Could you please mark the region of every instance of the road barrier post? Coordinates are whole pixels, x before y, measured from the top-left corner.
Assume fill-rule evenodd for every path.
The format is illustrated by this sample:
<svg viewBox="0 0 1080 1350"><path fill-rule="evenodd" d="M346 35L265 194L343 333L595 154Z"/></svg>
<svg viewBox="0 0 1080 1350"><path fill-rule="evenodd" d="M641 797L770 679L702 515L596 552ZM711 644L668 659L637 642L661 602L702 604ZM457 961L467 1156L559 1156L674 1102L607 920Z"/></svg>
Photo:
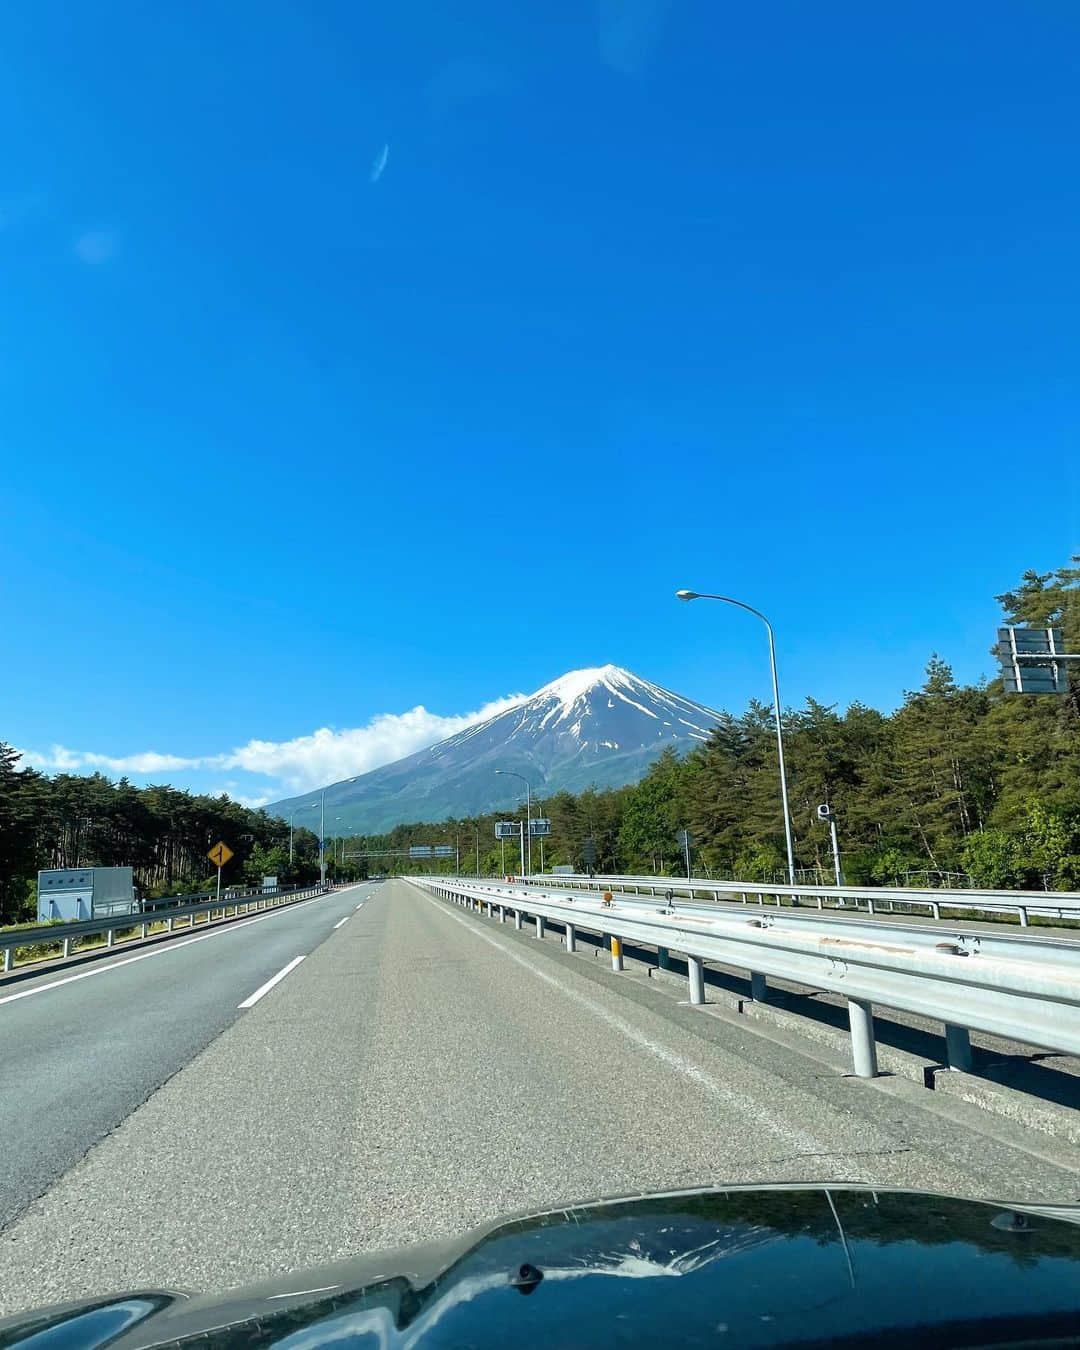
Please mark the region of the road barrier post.
<svg viewBox="0 0 1080 1350"><path fill-rule="evenodd" d="M750 972L750 977L751 997L753 1001L763 1003L767 1001L768 995L768 991L766 977L759 972Z"/></svg>
<svg viewBox="0 0 1080 1350"><path fill-rule="evenodd" d="M689 1000L691 1004L697 1005L705 1003L704 988L704 973L703 962L699 959L688 955Z"/></svg>
<svg viewBox="0 0 1080 1350"><path fill-rule="evenodd" d="M519 931L522 929L522 914L520 910L515 910L515 929Z"/></svg>
<svg viewBox="0 0 1080 1350"><path fill-rule="evenodd" d="M860 1077L873 1078L877 1076L878 1072L872 1003L861 999L849 999L848 1003L854 1067L855 1074Z"/></svg>
<svg viewBox="0 0 1080 1350"><path fill-rule="evenodd" d="M618 972L624 970L624 965L621 941L618 937L612 936L611 941L611 962L613 972Z"/></svg>
<svg viewBox="0 0 1080 1350"><path fill-rule="evenodd" d="M544 920L542 916L537 915L535 920L536 928L536 937L539 939L544 937L545 931Z"/></svg>
<svg viewBox="0 0 1080 1350"><path fill-rule="evenodd" d="M946 1023L945 1026L947 1061L950 1070L965 1072L970 1072L973 1065L973 1058L969 1032L966 1028Z"/></svg>

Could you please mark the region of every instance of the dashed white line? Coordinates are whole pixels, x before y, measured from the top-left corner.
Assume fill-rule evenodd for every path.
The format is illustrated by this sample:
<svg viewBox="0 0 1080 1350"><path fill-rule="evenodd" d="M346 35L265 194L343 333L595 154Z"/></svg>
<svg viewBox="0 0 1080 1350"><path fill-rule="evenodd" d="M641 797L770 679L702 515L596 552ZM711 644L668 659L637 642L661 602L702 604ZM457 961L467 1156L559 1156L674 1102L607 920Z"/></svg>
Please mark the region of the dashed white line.
<svg viewBox="0 0 1080 1350"><path fill-rule="evenodd" d="M335 931L341 927L351 916L347 915L332 926Z"/></svg>
<svg viewBox="0 0 1080 1350"><path fill-rule="evenodd" d="M297 956L246 999L238 1005L238 1009L246 1009L253 1006L280 982L306 958L304 954Z"/></svg>

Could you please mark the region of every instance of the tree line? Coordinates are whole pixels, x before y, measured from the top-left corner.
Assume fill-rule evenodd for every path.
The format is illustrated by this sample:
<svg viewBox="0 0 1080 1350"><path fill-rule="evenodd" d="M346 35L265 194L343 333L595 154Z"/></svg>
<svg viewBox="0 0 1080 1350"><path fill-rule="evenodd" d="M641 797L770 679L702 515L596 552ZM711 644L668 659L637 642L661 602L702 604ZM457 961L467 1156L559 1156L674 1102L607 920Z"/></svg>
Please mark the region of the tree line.
<svg viewBox="0 0 1080 1350"><path fill-rule="evenodd" d="M102 775L44 774L19 765L19 753L0 741L0 922L18 922L36 915L36 877L39 869L90 866L131 865L141 893L150 897L211 888L217 873L206 853L219 840L225 840L235 855L222 871L225 885L258 883L264 875L277 875L282 884L306 882L318 876L318 837L307 829L295 830L291 863L287 824L263 812L245 807L224 796L195 795L166 786L136 787L125 779L115 783Z"/></svg>
<svg viewBox="0 0 1080 1350"><path fill-rule="evenodd" d="M850 883L1080 889L1080 671L1074 670L1065 695L1028 696L1004 693L1001 680L961 686L944 660L931 656L922 682L888 715L858 702L841 711L812 699L783 715L785 754L799 880L829 882L834 877L828 826L817 819L817 805L828 803L836 817L845 879ZM786 880L786 859L773 709L754 701L741 715L724 714L706 744L682 756L667 750L637 784L619 789L554 794L542 804L553 830L545 845L545 863L585 867L585 840L592 840L598 871L675 874L685 866L678 831L690 830L695 873L769 882ZM997 597L1007 624L1061 627L1067 652L1080 652L1080 567L1068 565L1046 573L1027 571L1016 588ZM462 851L462 870L490 875L519 869L517 840L498 846L492 837L496 814L431 824L411 824L359 842L367 849L406 849L413 843L455 843ZM390 858L383 871L414 871L433 868L433 863Z"/></svg>
<svg viewBox="0 0 1080 1350"><path fill-rule="evenodd" d="M854 884L911 884L1080 889L1080 672L1072 673L1066 695L1005 695L1000 680L959 686L946 662L933 656L922 681L891 714L855 702L843 711L812 700L784 713L783 724L797 867L802 881L832 879L829 830L815 818L818 804L829 803L837 819L845 879ZM131 864L144 894L153 895L208 888L216 875L205 854L221 838L236 854L224 871L226 885L276 875L284 882L303 882L318 876L318 839L307 829L295 829L290 861L288 824L231 800L87 775L46 775L20 765L17 751L0 742L0 922L33 916L37 870L49 867ZM741 715L725 713L706 743L680 757L669 749L634 786L552 794L540 807L551 823L551 837L533 843L533 865L585 867L589 840L598 871L675 874L684 866L678 831L690 830L695 873L780 882L786 869L775 730L771 708L754 701ZM493 827L505 812L400 826L388 832L327 842L328 874L344 877L454 868L456 859L408 859L411 845L454 846L462 871L493 875L518 872L518 841L496 842ZM1067 651L1080 651L1080 566L1068 565L1046 573L1026 572L1017 588L997 597L1009 624L1062 627ZM383 854L363 860L342 854Z"/></svg>

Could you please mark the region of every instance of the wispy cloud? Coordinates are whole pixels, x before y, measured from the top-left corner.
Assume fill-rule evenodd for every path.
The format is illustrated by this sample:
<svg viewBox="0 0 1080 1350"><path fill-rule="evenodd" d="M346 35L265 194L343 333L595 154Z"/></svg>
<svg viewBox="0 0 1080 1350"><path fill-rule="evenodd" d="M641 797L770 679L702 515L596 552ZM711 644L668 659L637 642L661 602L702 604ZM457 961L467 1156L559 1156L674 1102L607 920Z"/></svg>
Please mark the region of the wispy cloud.
<svg viewBox="0 0 1080 1350"><path fill-rule="evenodd" d="M106 229L96 229L83 232L77 237L73 246L75 255L84 263L92 266L106 263L116 256L119 244L116 232Z"/></svg>
<svg viewBox="0 0 1080 1350"><path fill-rule="evenodd" d="M385 142L381 149L374 159L369 176L369 183L373 185L377 183L382 176L387 164L389 147Z"/></svg>
<svg viewBox="0 0 1080 1350"><path fill-rule="evenodd" d="M185 774L208 770L223 772L239 770L269 781L267 793L243 796L229 784L223 790L235 799L254 806L293 792L300 792L363 773L406 756L519 704L526 696L519 694L497 699L476 710L456 715L438 715L419 705L404 713L382 713L362 727L345 729L320 728L311 733L284 741L254 739L227 752L194 757L147 751L124 755L72 749L56 743L46 751L21 750L25 762L47 772L97 771L160 781L165 774L180 782Z"/></svg>

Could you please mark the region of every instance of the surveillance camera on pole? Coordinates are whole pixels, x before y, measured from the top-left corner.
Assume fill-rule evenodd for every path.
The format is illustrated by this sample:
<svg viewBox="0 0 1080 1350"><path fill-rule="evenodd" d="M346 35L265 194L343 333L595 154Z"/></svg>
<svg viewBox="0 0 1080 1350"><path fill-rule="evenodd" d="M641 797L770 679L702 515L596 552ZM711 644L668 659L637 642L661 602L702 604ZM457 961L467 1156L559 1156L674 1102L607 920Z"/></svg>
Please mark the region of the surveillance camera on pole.
<svg viewBox="0 0 1080 1350"><path fill-rule="evenodd" d="M819 822L829 825L836 881L837 886L844 886L844 881L839 853L835 813L827 803L818 805L816 809L816 815Z"/></svg>

